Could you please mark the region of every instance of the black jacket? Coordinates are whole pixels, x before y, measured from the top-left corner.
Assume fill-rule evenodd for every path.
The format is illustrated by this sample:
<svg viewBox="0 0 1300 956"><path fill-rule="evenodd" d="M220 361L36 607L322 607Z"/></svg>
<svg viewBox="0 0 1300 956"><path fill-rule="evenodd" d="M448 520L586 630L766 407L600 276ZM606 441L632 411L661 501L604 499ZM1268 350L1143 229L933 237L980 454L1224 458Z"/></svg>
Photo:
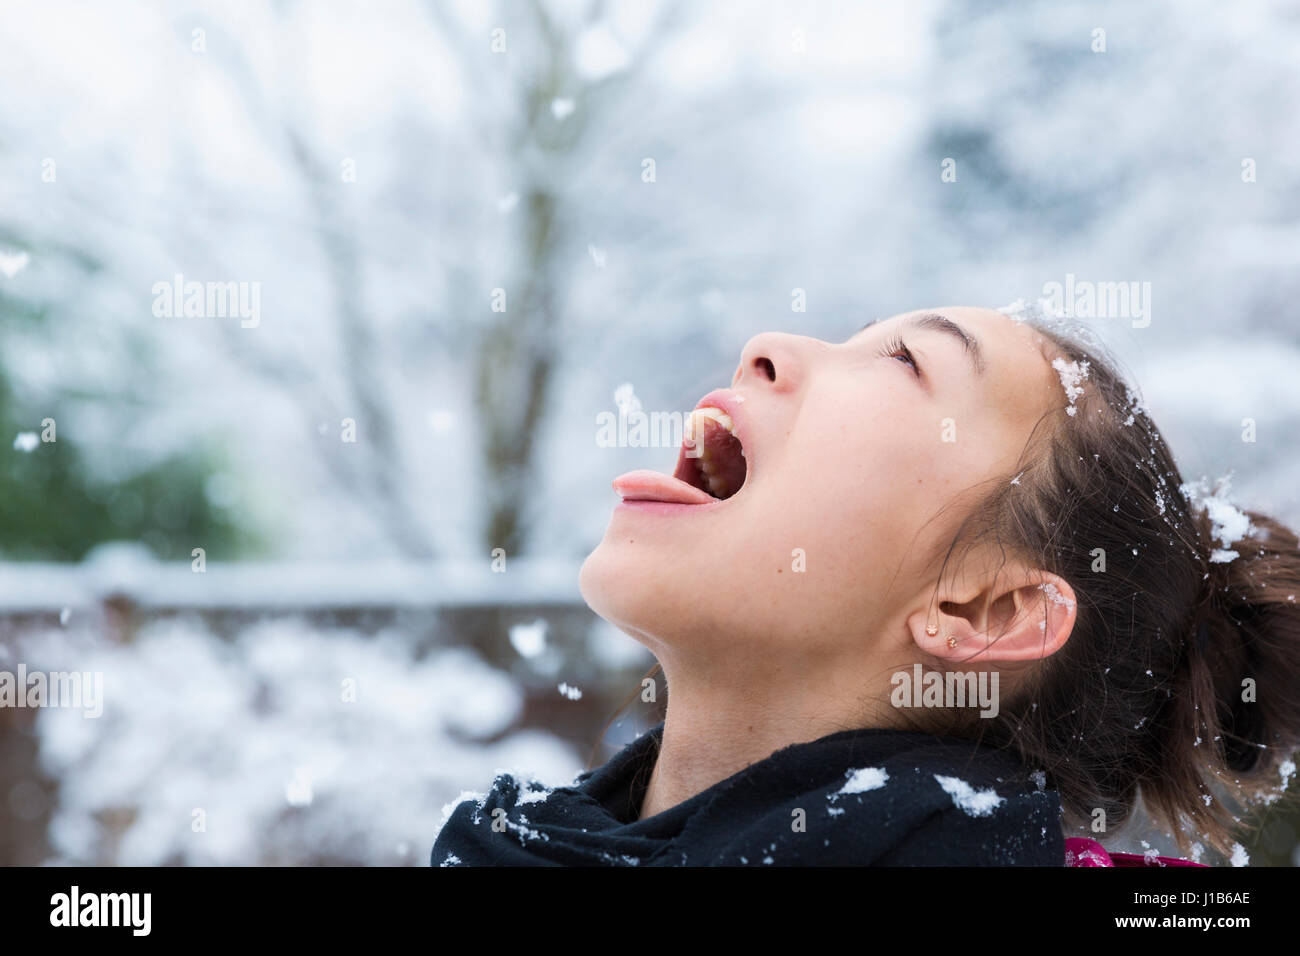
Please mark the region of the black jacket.
<svg viewBox="0 0 1300 956"><path fill-rule="evenodd" d="M594 771L579 774L572 785L551 790L500 772L488 794L464 798L450 811L432 849L432 866L632 865L657 866L1065 865L1059 794L1036 784L1043 775L1030 773L1008 754L965 741L886 729L853 729L782 749L679 804L644 820L636 819L664 729L660 723Z"/></svg>

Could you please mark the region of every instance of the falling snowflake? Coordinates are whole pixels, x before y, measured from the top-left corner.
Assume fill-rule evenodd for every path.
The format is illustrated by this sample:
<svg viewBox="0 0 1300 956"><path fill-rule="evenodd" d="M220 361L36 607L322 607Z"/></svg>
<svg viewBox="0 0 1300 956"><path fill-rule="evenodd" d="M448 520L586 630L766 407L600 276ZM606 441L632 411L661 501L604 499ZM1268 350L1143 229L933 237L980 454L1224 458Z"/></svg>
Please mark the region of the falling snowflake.
<svg viewBox="0 0 1300 956"><path fill-rule="evenodd" d="M297 767L293 777L286 785L285 791L286 799L290 806L299 807L309 806L313 801L313 794L311 774L309 768L303 767Z"/></svg>
<svg viewBox="0 0 1300 956"><path fill-rule="evenodd" d="M14 253L0 252L0 272L8 279L12 279L30 263L30 255L25 251Z"/></svg>
<svg viewBox="0 0 1300 956"><path fill-rule="evenodd" d="M541 654L546 647L547 622L540 618L535 620L530 624L517 624L511 627L509 633L509 639L511 644L520 655L526 658L534 658Z"/></svg>
<svg viewBox="0 0 1300 956"><path fill-rule="evenodd" d="M642 404L640 400L635 394L634 389L631 383L624 383L615 389L614 396L615 403L621 414L628 416L642 410Z"/></svg>

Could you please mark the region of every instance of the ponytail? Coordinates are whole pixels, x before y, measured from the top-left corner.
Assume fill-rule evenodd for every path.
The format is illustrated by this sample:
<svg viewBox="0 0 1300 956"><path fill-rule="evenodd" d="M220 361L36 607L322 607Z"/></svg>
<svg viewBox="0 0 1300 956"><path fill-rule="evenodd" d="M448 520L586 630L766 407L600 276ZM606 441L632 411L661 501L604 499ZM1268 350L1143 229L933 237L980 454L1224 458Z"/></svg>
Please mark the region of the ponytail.
<svg viewBox="0 0 1300 956"><path fill-rule="evenodd" d="M1272 518L1247 510L1250 531L1229 550L1216 546L1209 516L1202 509L1195 518L1202 551L1204 588L1187 619L1187 649L1164 730L1164 764L1142 782L1143 797L1170 824L1181 816L1190 819L1220 851L1225 849L1237 820L1226 800L1242 809L1276 800L1294 770L1294 754L1300 746L1300 544L1295 533Z"/></svg>

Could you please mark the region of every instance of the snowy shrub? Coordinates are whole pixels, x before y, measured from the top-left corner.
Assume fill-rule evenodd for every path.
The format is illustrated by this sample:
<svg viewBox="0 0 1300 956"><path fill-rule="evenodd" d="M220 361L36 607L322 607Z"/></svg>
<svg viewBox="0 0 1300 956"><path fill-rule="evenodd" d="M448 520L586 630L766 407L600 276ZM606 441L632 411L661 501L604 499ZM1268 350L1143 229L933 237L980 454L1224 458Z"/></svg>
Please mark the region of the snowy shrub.
<svg viewBox="0 0 1300 956"><path fill-rule="evenodd" d="M103 715L94 720L73 709L46 708L36 722L43 768L61 784L49 831L53 863L144 865L165 864L426 863L445 804L466 789L486 789L497 769L517 769L549 783L569 783L582 766L570 747L548 733L524 730L487 743L507 731L521 711L522 697L512 682L465 649L443 649L417 661L394 632L367 638L351 631L316 631L293 619L265 620L225 642L191 621L153 620L129 644L112 644L62 630L31 635L21 650L30 669L98 671L103 673Z"/></svg>

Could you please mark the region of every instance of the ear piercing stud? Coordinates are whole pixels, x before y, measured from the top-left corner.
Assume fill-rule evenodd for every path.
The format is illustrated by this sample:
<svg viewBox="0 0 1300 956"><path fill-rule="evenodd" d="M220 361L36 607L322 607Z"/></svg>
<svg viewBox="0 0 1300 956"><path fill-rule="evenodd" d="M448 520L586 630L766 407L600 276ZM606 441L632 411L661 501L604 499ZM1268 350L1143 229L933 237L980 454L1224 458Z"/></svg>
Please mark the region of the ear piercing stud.
<svg viewBox="0 0 1300 956"><path fill-rule="evenodd" d="M934 624L928 624L925 629L927 635L933 637L938 634L938 626ZM957 641L955 637L951 635L947 637L946 642L949 648L955 648Z"/></svg>

